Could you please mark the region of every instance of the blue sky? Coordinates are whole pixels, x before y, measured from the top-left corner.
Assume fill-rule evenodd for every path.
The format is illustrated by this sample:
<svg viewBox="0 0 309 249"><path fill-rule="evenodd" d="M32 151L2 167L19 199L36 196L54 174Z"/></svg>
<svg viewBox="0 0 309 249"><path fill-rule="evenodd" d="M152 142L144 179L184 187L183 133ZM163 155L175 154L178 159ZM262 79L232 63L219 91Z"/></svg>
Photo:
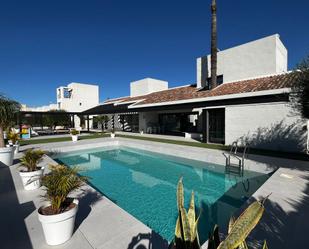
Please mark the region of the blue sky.
<svg viewBox="0 0 309 249"><path fill-rule="evenodd" d="M169 81L171 87L195 82L195 59L202 55L208 54L210 50L210 0L182 1L157 0L139 1L93 0L71 1L65 0L23 1L5 0L0 3L0 92L33 107L56 101L56 87L72 82L97 83L100 87L100 99L129 95L129 82L146 77L153 77ZM302 58L309 54L309 36L308 32L309 16L309 1L305 0L284 1L274 0L260 0L256 1L238 0L228 1L218 0L218 45L221 50L275 33L279 33L289 52L289 68L293 68Z"/></svg>

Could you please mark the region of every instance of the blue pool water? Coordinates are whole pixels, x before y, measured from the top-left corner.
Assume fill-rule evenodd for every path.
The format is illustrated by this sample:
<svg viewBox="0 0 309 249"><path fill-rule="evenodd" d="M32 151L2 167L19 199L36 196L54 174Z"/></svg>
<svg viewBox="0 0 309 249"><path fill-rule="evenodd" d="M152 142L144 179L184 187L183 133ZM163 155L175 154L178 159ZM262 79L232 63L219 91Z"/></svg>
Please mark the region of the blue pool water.
<svg viewBox="0 0 309 249"><path fill-rule="evenodd" d="M94 187L113 201L118 205L158 233L170 242L174 235L174 229L177 216L176 195L176 188L178 180L182 175L185 189L185 205L188 206L191 190L195 191L196 210L201 212L199 227L200 238L202 242L207 240L209 230L214 224L218 224L224 230L230 217L266 180L269 176L256 172L244 171L242 175L234 173L227 173L224 166L169 156L131 148L119 147L105 149L96 149L60 155L56 160L68 166L79 166L82 170L81 174L91 177L90 182Z"/></svg>

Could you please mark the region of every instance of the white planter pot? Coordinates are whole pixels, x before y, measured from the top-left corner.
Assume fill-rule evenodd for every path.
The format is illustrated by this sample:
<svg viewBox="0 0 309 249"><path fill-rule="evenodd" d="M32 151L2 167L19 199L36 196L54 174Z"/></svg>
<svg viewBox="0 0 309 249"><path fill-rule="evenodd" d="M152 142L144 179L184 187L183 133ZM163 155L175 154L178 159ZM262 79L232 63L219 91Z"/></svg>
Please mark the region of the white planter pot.
<svg viewBox="0 0 309 249"><path fill-rule="evenodd" d="M41 184L41 179L43 175L44 169L44 167L42 167L42 168L36 171L30 172L25 171L21 171L19 172L22 180L23 185L25 190L34 190L40 188Z"/></svg>
<svg viewBox="0 0 309 249"><path fill-rule="evenodd" d="M78 140L78 135L70 135L72 136L72 140L73 142L77 142Z"/></svg>
<svg viewBox="0 0 309 249"><path fill-rule="evenodd" d="M111 133L111 138L115 138L115 133Z"/></svg>
<svg viewBox="0 0 309 249"><path fill-rule="evenodd" d="M14 153L15 154L19 153L20 144L16 144L12 146L15 148Z"/></svg>
<svg viewBox="0 0 309 249"><path fill-rule="evenodd" d="M71 237L73 233L75 218L78 208L78 200L74 199L73 203L77 204L76 205L75 207L63 213L54 215L42 215L38 210L38 218L42 225L45 238L48 245L58 245L63 243L69 240ZM45 207L49 205L49 204L42 206Z"/></svg>
<svg viewBox="0 0 309 249"><path fill-rule="evenodd" d="M11 166L13 164L14 154L14 147L7 147L3 148L0 148L0 161L8 166Z"/></svg>

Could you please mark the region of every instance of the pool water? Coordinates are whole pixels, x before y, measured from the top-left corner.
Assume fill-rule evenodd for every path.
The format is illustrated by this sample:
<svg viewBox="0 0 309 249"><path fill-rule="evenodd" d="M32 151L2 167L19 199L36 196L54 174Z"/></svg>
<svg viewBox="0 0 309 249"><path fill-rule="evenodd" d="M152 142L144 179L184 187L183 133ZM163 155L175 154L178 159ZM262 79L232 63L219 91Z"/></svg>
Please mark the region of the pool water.
<svg viewBox="0 0 309 249"><path fill-rule="evenodd" d="M82 169L81 174L91 177L90 184L122 208L148 226L170 242L174 236L174 229L177 216L176 193L176 187L179 179L182 175L185 192L185 204L188 208L191 191L194 190L195 196L196 211L201 213L199 228L200 240L204 243L208 238L208 233L215 223L224 230L228 223L229 218L267 179L268 175L250 171L244 171L240 174L226 171L224 166L186 159L124 147L113 147L115 148L86 150L61 155L55 160L68 166L77 166Z"/></svg>

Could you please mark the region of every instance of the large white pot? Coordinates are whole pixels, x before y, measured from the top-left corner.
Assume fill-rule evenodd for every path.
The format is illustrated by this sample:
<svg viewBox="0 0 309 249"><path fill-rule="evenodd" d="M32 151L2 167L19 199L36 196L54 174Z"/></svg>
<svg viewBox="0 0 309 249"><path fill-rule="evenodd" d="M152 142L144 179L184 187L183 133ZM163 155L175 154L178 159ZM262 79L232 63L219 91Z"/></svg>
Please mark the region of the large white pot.
<svg viewBox="0 0 309 249"><path fill-rule="evenodd" d="M22 171L19 172L22 180L23 185L25 190L34 190L40 188L41 184L41 179L43 175L44 169L44 167L41 167L39 170L33 171L32 172Z"/></svg>
<svg viewBox="0 0 309 249"><path fill-rule="evenodd" d="M78 141L78 135L71 135L72 139L73 143L74 142Z"/></svg>
<svg viewBox="0 0 309 249"><path fill-rule="evenodd" d="M18 143L12 146L15 148L14 153L15 154L19 153L20 143L19 145Z"/></svg>
<svg viewBox="0 0 309 249"><path fill-rule="evenodd" d="M58 245L63 243L69 240L71 237L73 233L75 221L76 214L78 209L78 200L74 199L73 203L77 204L76 205L75 207L63 213L54 215L42 215L40 212L41 207L38 211L38 218L42 225L45 238L48 245ZM50 204L47 204L42 207L45 207L49 205Z"/></svg>
<svg viewBox="0 0 309 249"><path fill-rule="evenodd" d="M111 133L111 138L115 138L115 133Z"/></svg>
<svg viewBox="0 0 309 249"><path fill-rule="evenodd" d="M14 147L3 147L5 148L0 148L0 161L8 166L11 166L13 164L14 154Z"/></svg>

